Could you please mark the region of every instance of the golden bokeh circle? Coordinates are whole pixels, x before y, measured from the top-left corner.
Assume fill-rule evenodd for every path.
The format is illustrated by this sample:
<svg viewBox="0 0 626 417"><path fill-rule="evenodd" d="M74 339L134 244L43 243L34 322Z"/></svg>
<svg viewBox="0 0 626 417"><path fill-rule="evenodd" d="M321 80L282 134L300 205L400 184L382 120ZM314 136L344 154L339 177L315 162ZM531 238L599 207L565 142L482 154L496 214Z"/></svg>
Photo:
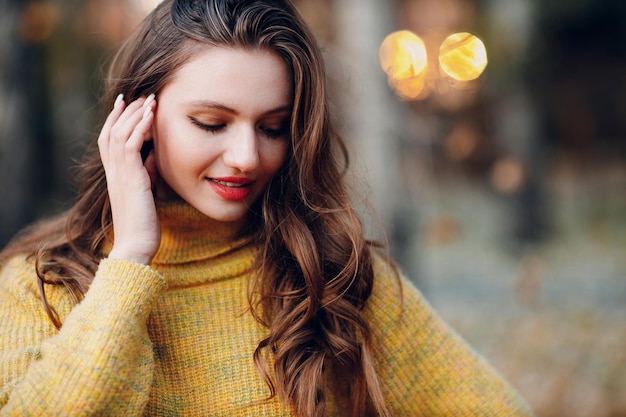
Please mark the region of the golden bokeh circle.
<svg viewBox="0 0 626 417"><path fill-rule="evenodd" d="M404 30L391 33L385 38L380 47L379 52L380 65L392 80L399 80L413 78L425 72L427 65L427 56L426 47L423 40L411 31Z"/></svg>
<svg viewBox="0 0 626 417"><path fill-rule="evenodd" d="M440 48L439 55L439 61L442 71L451 78L461 81L470 81L479 77L484 71L488 63L487 52L484 43L476 36L466 32L451 34L445 39Z"/></svg>

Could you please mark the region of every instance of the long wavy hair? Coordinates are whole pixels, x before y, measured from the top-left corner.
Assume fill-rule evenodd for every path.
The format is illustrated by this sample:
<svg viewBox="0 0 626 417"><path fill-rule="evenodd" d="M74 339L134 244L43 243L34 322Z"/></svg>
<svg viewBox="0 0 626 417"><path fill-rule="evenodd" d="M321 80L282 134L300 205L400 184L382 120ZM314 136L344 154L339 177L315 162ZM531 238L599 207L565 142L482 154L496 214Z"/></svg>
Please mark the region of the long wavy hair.
<svg viewBox="0 0 626 417"><path fill-rule="evenodd" d="M373 272L370 248L346 190L343 178L348 161L346 147L330 120L323 59L314 37L289 0L164 0L145 20L122 46L112 61L105 89L104 108L111 108L117 94L123 93L127 102L161 90L184 63L197 51L207 45L250 49L267 48L282 57L290 73L293 91L293 111L290 128L290 151L286 162L255 206L251 230L260 246L254 283L248 296L254 317L269 328L267 337L260 341L254 353L254 362L270 388L270 398L277 396L290 404L299 416L322 417L326 411L324 393L331 372L349 376L347 393L352 416L363 416L369 410L383 416L388 415L373 364L370 329L363 316L363 308L372 290ZM95 142L90 145L84 162L77 171L79 186L77 201L66 213L26 229L0 255L0 263L19 253L27 253L35 259L40 291L49 316L59 329L62 324L45 297L45 285L64 285L77 301L86 293L99 263L102 247L113 228L104 170Z"/></svg>

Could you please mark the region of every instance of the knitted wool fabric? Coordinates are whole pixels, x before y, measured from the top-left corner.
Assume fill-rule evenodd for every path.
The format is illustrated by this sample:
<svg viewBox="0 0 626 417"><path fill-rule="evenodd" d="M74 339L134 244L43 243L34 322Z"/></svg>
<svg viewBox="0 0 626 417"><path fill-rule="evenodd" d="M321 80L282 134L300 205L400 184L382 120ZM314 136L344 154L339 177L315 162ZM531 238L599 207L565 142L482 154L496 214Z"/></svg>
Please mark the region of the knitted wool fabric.
<svg viewBox="0 0 626 417"><path fill-rule="evenodd" d="M110 259L102 260L92 285L82 302L76 307L63 287L47 286L48 299L65 323L59 332L52 325L39 298L33 264L17 257L0 269L0 416L282 416L292 416L291 410L277 399L265 400L270 392L253 364L252 353L266 332L250 314L247 297L250 274L257 249L245 239L235 239L236 225L214 222L184 203L158 203L163 241L151 267ZM375 364L389 410L393 416L532 416L528 406L501 378L435 315L418 291L404 278L398 280L389 266L376 259L374 290L364 310L373 332ZM351 415L347 399L327 388L327 404L330 416ZM335 384L341 391L341 380L350 375L337 375Z"/></svg>

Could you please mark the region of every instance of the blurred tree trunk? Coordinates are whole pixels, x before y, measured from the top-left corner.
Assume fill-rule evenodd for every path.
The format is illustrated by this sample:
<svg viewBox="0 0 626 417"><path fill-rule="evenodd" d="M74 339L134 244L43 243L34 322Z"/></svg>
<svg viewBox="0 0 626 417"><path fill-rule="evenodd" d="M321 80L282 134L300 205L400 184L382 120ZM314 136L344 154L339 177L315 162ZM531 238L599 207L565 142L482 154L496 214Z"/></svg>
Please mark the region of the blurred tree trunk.
<svg viewBox="0 0 626 417"><path fill-rule="evenodd" d="M0 205L0 246L4 245L14 233L37 216L39 205L45 204L45 192L54 176L41 171L40 167L47 165L43 162L50 157L50 117L47 108L46 82L43 49L41 45L26 43L22 35L20 24L27 2L16 0L3 0L0 4L0 182L3 187L3 196Z"/></svg>
<svg viewBox="0 0 626 417"><path fill-rule="evenodd" d="M396 2L375 0L336 0L334 4L336 13L337 43L341 49L339 57L347 75L348 91L339 97L345 114L345 127L356 173L362 174L366 189L370 191L369 200L380 217L366 210L363 214L366 230L371 238L379 239L386 235L395 258L412 276L416 275L410 250L416 242L417 213L411 202L401 162L401 143L407 139L405 131L407 108L395 98L386 81L386 76L380 67L378 56L379 47L386 36L395 30L394 12L397 8Z"/></svg>

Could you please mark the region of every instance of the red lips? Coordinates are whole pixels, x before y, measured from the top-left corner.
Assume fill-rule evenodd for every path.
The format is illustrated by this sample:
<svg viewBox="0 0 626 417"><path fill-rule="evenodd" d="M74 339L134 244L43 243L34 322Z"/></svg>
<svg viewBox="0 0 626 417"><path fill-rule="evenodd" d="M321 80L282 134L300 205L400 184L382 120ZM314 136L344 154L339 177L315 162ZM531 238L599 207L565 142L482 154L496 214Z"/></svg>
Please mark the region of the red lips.
<svg viewBox="0 0 626 417"><path fill-rule="evenodd" d="M226 200L233 201L238 201L243 200L248 197L251 192L251 187L255 180L243 177L220 177L218 178L208 178L209 183L213 189L218 195Z"/></svg>

